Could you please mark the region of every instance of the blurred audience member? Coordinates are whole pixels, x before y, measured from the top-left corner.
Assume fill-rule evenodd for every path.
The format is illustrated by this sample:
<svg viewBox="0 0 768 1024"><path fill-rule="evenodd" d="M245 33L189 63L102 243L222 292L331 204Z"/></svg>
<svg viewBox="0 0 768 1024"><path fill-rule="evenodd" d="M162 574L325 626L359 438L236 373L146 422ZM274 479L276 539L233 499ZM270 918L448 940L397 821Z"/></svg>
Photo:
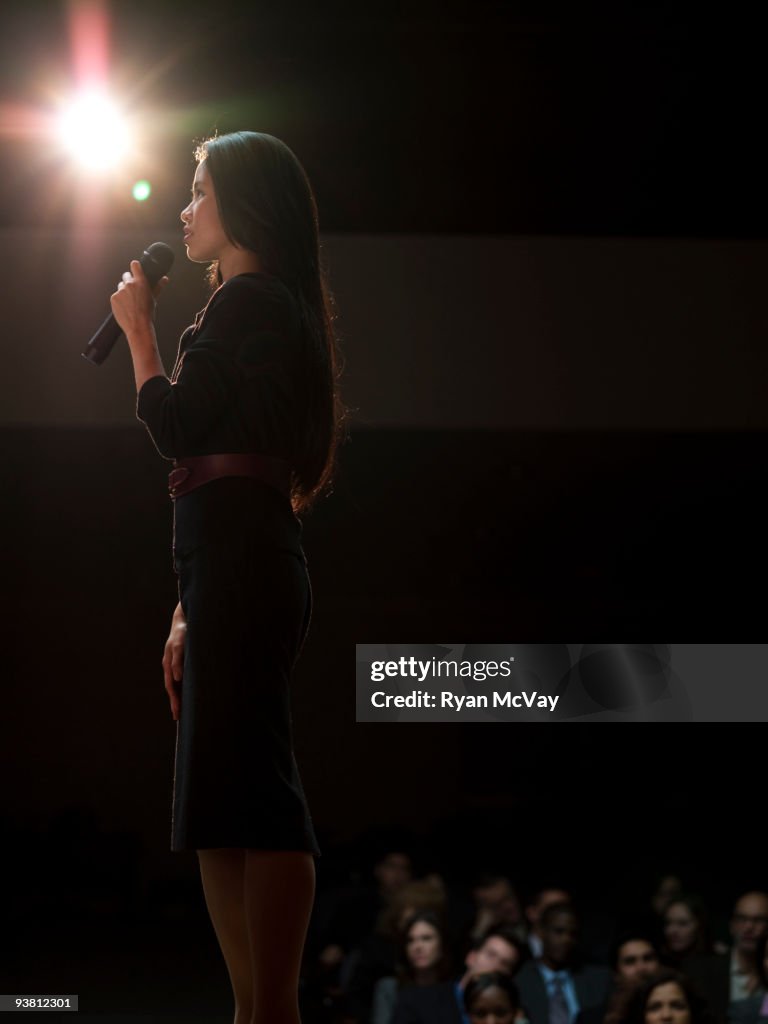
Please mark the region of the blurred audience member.
<svg viewBox="0 0 768 1024"><path fill-rule="evenodd" d="M357 944L374 926L377 919L397 891L411 880L412 864L410 855L404 851L390 850L381 853L374 862L372 873L373 883L348 889L337 896L337 905L325 930L324 941L318 958L321 965L328 970L338 967L342 962L347 952Z"/></svg>
<svg viewBox="0 0 768 1024"><path fill-rule="evenodd" d="M680 877L675 874L664 874L657 879L651 898L651 908L657 918L662 919L669 904L675 899L683 895L684 891Z"/></svg>
<svg viewBox="0 0 768 1024"><path fill-rule="evenodd" d="M695 895L685 895L677 897L669 903L664 913L663 922L664 942L662 952L663 959L671 966L680 967L684 959L694 954L709 954L713 952L709 928L708 915L702 901Z"/></svg>
<svg viewBox="0 0 768 1024"><path fill-rule="evenodd" d="M571 894L563 888L552 886L540 888L526 906L525 913L529 927L527 942L532 957L539 958L542 952L542 942L539 923L543 912L547 907L554 904L571 902Z"/></svg>
<svg viewBox="0 0 768 1024"><path fill-rule="evenodd" d="M349 972L346 986L348 1006L353 1015L365 1021L372 1002L375 985L381 979L395 974L400 939L406 921L418 912L430 911L443 921L446 896L442 880L434 874L428 879L411 881L401 886L393 893L387 906L382 910L374 930L364 938L353 954L354 962Z"/></svg>
<svg viewBox="0 0 768 1024"><path fill-rule="evenodd" d="M526 942L527 930L518 894L511 882L506 876L493 874L484 874L475 879L472 889L472 895L476 910L475 919L470 932L470 939L473 941L493 927L504 926L512 930L520 942Z"/></svg>
<svg viewBox="0 0 768 1024"><path fill-rule="evenodd" d="M479 974L471 979L464 992L465 1012L469 1019L470 1024L514 1024L520 1010L519 994L516 985L509 975L498 972Z"/></svg>
<svg viewBox="0 0 768 1024"><path fill-rule="evenodd" d="M671 968L666 968L639 983L630 998L622 1024L711 1024L711 1017L705 1002L697 992L689 979L683 974Z"/></svg>
<svg viewBox="0 0 768 1024"><path fill-rule="evenodd" d="M727 1017L729 1024L760 1024L764 1021L768 1021L768 935L763 934L757 942L755 954L757 985L753 993L748 997L733 1001L728 1008Z"/></svg>
<svg viewBox="0 0 768 1024"><path fill-rule="evenodd" d="M449 979L451 972L451 963L444 925L440 918L432 911L421 911L409 917L403 929L395 975L382 978L375 984L370 1024L391 1024L399 991L410 986L434 985Z"/></svg>
<svg viewBox="0 0 768 1024"><path fill-rule="evenodd" d="M614 972L614 982L605 1004L580 1012L577 1019L578 1024L618 1024L624 1015L628 1001L634 989L647 978L658 972L661 966L658 953L652 941L647 937L634 930L625 932L613 943L611 961Z"/></svg>
<svg viewBox="0 0 768 1024"><path fill-rule="evenodd" d="M706 998L719 1021L727 1020L729 1004L746 999L756 993L760 984L757 950L758 943L768 932L768 894L760 891L749 891L740 896L735 903L730 921L730 930L732 945L728 955L706 954L691 954L683 961L682 968Z"/></svg>
<svg viewBox="0 0 768 1024"><path fill-rule="evenodd" d="M546 906L537 922L542 944L541 956L535 961L528 961L515 976L523 1007L531 1024L572 1024L580 1012L605 1005L611 986L611 973L606 967L581 964L577 957L579 922L575 909L571 904L562 902Z"/></svg>

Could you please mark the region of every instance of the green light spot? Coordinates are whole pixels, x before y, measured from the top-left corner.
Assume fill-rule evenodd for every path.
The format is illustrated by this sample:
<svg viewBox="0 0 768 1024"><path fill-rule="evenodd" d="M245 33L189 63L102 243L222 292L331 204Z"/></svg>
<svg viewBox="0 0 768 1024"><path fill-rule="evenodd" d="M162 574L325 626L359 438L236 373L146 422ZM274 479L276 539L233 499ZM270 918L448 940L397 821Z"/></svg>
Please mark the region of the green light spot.
<svg viewBox="0 0 768 1024"><path fill-rule="evenodd" d="M133 198L137 201L141 202L147 200L151 193L151 187L148 181L144 180L140 180L134 184L132 191Z"/></svg>

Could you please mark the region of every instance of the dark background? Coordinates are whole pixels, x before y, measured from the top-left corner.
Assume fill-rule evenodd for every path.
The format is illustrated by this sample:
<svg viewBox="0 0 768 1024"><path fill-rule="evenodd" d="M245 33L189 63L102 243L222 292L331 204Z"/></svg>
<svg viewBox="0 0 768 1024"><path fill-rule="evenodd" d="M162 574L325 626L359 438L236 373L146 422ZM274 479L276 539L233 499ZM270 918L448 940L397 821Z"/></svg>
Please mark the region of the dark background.
<svg viewBox="0 0 768 1024"><path fill-rule="evenodd" d="M84 1009L130 1013L206 1010L227 1019L227 984L202 904L194 858L168 852L173 740L159 663L175 598L164 465L133 415L129 364L123 351L98 371L79 363L78 348L98 322L119 255L138 238L172 237L193 169L191 139L244 127L272 132L291 144L314 183L344 334L353 417L335 491L304 523L316 607L293 693L298 756L325 855L317 867L322 890L361 870L381 827L402 829L422 850L421 862L460 884L472 867L499 865L523 886L549 870L596 910L640 898L656 869L677 869L722 912L739 888L766 883L756 843L764 760L761 724L534 727L355 725L352 646L365 640L422 641L446 627L481 640L552 637L561 630L690 630L707 641L763 624L765 494L762 275L765 258L764 65L760 25L724 6L692 15L676 5L609 5L581 8L499 3L336 4L115 3L110 6L113 87L145 125L145 155L105 185L85 184L38 135L19 129L18 108L44 109L72 76L65 4L4 4L0 62L0 234L5 270L2 427L5 653L1 817L4 869L2 991L79 991ZM572 281L588 291L594 330L617 338L603 377L607 350L578 332L533 374L519 374L541 344L539 325L559 316ZM525 243L554 274L524 281L547 298L528 335L513 329L519 246ZM162 347L168 368L178 332L204 300L199 277L179 265ZM430 332L430 311L442 303L481 311L490 330L442 345ZM389 362L374 330L402 304L402 323L420 309L419 329ZM631 282L632 314L622 323L613 283L589 272L617 252L617 279ZM427 377L430 364L466 386L466 406L443 402ZM509 377L512 402L484 421L484 382ZM141 208L126 196L136 176L151 178L154 198ZM548 401L555 386L562 395L541 418L518 415L517 387L533 409ZM422 381L423 420L393 385ZM470 265L502 281L480 301ZM671 416L665 378L688 381ZM453 269L442 284L430 270L439 249ZM83 226L83 202L97 190L102 209ZM659 299L659 260L679 275ZM621 344L637 310L647 316L646 330ZM585 259L597 243L610 247L600 264ZM685 284L686 318L674 304L679 280ZM730 325L701 340L711 320ZM376 267L375 282L353 267ZM617 380L630 398L611 398Z"/></svg>

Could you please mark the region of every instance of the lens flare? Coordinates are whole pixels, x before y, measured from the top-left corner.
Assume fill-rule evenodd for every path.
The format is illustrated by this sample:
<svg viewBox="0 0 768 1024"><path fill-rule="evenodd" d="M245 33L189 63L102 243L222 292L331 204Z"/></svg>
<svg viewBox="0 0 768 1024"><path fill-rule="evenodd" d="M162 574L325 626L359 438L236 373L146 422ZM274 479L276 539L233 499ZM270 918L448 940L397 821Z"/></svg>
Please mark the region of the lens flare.
<svg viewBox="0 0 768 1024"><path fill-rule="evenodd" d="M135 183L132 189L132 194L134 199L139 202L142 202L148 199L151 193L151 186L149 182L145 180L140 180Z"/></svg>
<svg viewBox="0 0 768 1024"><path fill-rule="evenodd" d="M125 118L105 93L87 92L78 97L62 111L59 120L59 138L62 144L81 167L87 170L100 171L113 167L128 154L131 148L131 134Z"/></svg>

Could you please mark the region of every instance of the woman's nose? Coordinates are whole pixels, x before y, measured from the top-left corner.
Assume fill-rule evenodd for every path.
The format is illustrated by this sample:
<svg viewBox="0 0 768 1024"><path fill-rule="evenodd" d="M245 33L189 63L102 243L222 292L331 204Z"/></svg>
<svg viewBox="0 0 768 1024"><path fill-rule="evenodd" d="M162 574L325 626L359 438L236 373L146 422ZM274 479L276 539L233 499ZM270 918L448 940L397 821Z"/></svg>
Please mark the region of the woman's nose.
<svg viewBox="0 0 768 1024"><path fill-rule="evenodd" d="M180 219L186 224L188 217L189 206L181 211L180 215Z"/></svg>

